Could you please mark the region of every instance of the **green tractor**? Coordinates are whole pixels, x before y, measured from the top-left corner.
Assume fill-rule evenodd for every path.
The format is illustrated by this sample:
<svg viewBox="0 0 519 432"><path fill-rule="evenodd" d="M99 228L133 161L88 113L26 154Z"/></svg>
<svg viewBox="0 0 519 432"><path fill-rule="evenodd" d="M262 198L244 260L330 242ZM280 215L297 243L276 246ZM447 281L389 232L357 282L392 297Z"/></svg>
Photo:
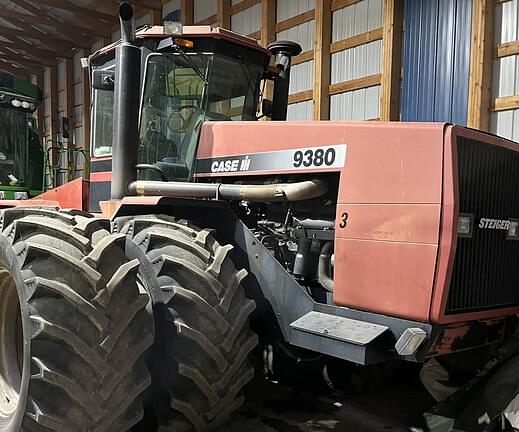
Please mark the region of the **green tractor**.
<svg viewBox="0 0 519 432"><path fill-rule="evenodd" d="M37 122L33 114L42 100L42 93L39 88L27 81L4 72L0 71L0 200L16 200L27 199L41 194L44 189L44 153L38 131Z"/></svg>

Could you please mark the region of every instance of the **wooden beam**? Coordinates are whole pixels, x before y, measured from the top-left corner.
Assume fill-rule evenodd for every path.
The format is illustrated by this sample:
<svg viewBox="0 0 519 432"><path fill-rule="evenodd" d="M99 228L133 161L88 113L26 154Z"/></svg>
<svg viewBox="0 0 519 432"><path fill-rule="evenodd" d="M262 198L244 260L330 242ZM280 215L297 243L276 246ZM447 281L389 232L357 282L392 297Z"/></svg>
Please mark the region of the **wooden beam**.
<svg viewBox="0 0 519 432"><path fill-rule="evenodd" d="M54 64L54 61L44 61L28 58L20 52L17 56L13 53L9 53L5 48L0 54L0 57L5 60L12 61L24 65L31 66L38 69L43 67L47 65L51 65Z"/></svg>
<svg viewBox="0 0 519 432"><path fill-rule="evenodd" d="M469 90L468 103L467 126L473 128L488 131L490 124L490 118L489 105L491 97L493 54L494 0L473 0L472 12L472 41L470 61Z"/></svg>
<svg viewBox="0 0 519 432"><path fill-rule="evenodd" d="M309 21L313 20L315 17L315 12L313 9L300 14L287 19L276 24L276 31L278 33Z"/></svg>
<svg viewBox="0 0 519 432"><path fill-rule="evenodd" d="M305 101L310 100L313 98L313 90L308 90L300 92L289 95L288 99L288 103L290 104L297 103Z"/></svg>
<svg viewBox="0 0 519 432"><path fill-rule="evenodd" d="M310 50L305 52L304 52L299 55L294 57L292 61L292 65L297 65L314 59L314 50Z"/></svg>
<svg viewBox="0 0 519 432"><path fill-rule="evenodd" d="M233 15L243 11L261 2L261 0L244 0L231 6L231 10L230 11L231 15Z"/></svg>
<svg viewBox="0 0 519 432"><path fill-rule="evenodd" d="M248 34L247 37L249 37L258 41L260 41L261 37L261 32L259 29L258 31Z"/></svg>
<svg viewBox="0 0 519 432"><path fill-rule="evenodd" d="M385 12L384 17L383 35L382 64L381 97L380 104L380 118L384 121L396 121L400 120L400 85L402 61L402 42L403 26L404 4L403 0L385 0L384 5Z"/></svg>
<svg viewBox="0 0 519 432"><path fill-rule="evenodd" d="M193 25L194 23L194 0L181 0L181 13L182 23L185 25Z"/></svg>
<svg viewBox="0 0 519 432"><path fill-rule="evenodd" d="M162 10L162 6L160 0L159 1L155 0L150 0L146 1L142 0L127 0L130 4L141 9L143 9L153 11L160 11ZM118 4L121 1L117 0L116 0Z"/></svg>
<svg viewBox="0 0 519 432"><path fill-rule="evenodd" d="M262 9L261 16L261 45L265 47L276 39L276 18L277 0L261 0L261 5Z"/></svg>
<svg viewBox="0 0 519 432"><path fill-rule="evenodd" d="M48 94L49 101L48 102L49 112L44 114L50 116L50 129L46 134L51 141L55 144L58 138L58 117L57 108L58 104L57 91L57 74L56 65L45 68L50 75L49 80L50 88L44 88L43 92Z"/></svg>
<svg viewBox="0 0 519 432"><path fill-rule="evenodd" d="M383 39L384 31L382 27L377 29L373 30L331 43L330 46L330 52L333 53L356 47L374 41Z"/></svg>
<svg viewBox="0 0 519 432"><path fill-rule="evenodd" d="M76 36L76 34L83 35L87 35L91 33L96 33L96 29L87 29L83 27L64 22L50 17L51 16L46 15L44 10L40 10L39 16L24 13L4 8L0 8L0 18L5 18L9 20L13 18L20 20L28 25L37 25L41 24L55 28L60 32L64 31Z"/></svg>
<svg viewBox="0 0 519 432"><path fill-rule="evenodd" d="M500 111L504 111L519 108L519 95L513 95L515 96L510 96L495 98L491 104L490 109L495 112Z"/></svg>
<svg viewBox="0 0 519 432"><path fill-rule="evenodd" d="M89 179L89 175L90 163L89 164L90 154L91 117L90 106L90 96L89 73L88 69L82 69L81 76L83 100L82 113L82 129L83 135L82 139L85 158L85 165L83 171L83 178ZM83 51L83 56L88 54L84 51Z"/></svg>
<svg viewBox="0 0 519 432"><path fill-rule="evenodd" d="M0 58L0 70L5 70L9 72L18 76L27 76L35 71L29 67L24 66L15 62L5 60Z"/></svg>
<svg viewBox="0 0 519 432"><path fill-rule="evenodd" d="M261 0L261 28L260 43L263 47L267 47L268 44L276 40L276 24L277 4L277 0ZM267 79L263 96L266 99L272 100L273 96L273 81ZM268 120L268 117L263 117L263 119Z"/></svg>
<svg viewBox="0 0 519 432"><path fill-rule="evenodd" d="M77 31L71 34L61 31L51 35L42 32L42 30L36 26L27 25L27 24L20 20L12 17L9 21L23 31L23 37L26 33L28 35L26 36L33 35L39 39L44 35L45 38L53 38L51 40L61 44L62 47L67 47L71 44L77 48L85 48L90 46L90 37L79 35Z"/></svg>
<svg viewBox="0 0 519 432"><path fill-rule="evenodd" d="M41 48L41 47L33 45L29 43L17 38L13 38L9 39L7 37L3 36L7 41L0 41L0 47L8 47L17 50L22 50L27 52L31 54L31 56L38 58L53 59L59 56L66 57L65 51L59 53L55 51ZM72 52L68 51L67 53L69 57Z"/></svg>
<svg viewBox="0 0 519 432"><path fill-rule="evenodd" d="M329 85L329 93L330 95L342 93L375 86L381 84L381 74L372 75L360 78Z"/></svg>
<svg viewBox="0 0 519 432"><path fill-rule="evenodd" d="M329 88L331 76L330 77L331 52L330 54L332 20L331 3L329 0L316 0L315 5L315 18L317 25L315 25L314 50L313 56L314 60L314 81L313 96L314 100L313 111L313 120L328 120L330 115L330 107Z"/></svg>
<svg viewBox="0 0 519 432"><path fill-rule="evenodd" d="M102 12L95 8L89 7L89 8L78 6L71 1L65 0L46 0L43 2L38 2L38 4L43 6L47 8L49 7L62 10L73 13L75 15L81 18L96 20L97 22L98 26L100 24L97 20L102 20L108 23L114 22L117 18L116 16ZM34 5L35 1L34 0L30 0Z"/></svg>
<svg viewBox="0 0 519 432"><path fill-rule="evenodd" d="M66 40L57 38L47 34L38 32L31 27L27 27L32 30L25 31L27 29L14 29L10 27L9 28L5 27L0 22L0 34L4 36L20 37L25 38L36 40L42 42L42 43L52 47L58 47L70 49L74 48L75 44L71 41Z"/></svg>
<svg viewBox="0 0 519 432"><path fill-rule="evenodd" d="M212 15L195 23L195 25L209 25L216 24L217 22L217 15Z"/></svg>
<svg viewBox="0 0 519 432"><path fill-rule="evenodd" d="M217 14L216 25L223 28L230 29L231 27L231 0L217 0Z"/></svg>
<svg viewBox="0 0 519 432"><path fill-rule="evenodd" d="M519 54L519 40L500 44L497 45L496 50L496 57L500 58L503 57Z"/></svg>
<svg viewBox="0 0 519 432"><path fill-rule="evenodd" d="M345 7L353 5L363 0L333 0L331 6L331 8L332 12Z"/></svg>

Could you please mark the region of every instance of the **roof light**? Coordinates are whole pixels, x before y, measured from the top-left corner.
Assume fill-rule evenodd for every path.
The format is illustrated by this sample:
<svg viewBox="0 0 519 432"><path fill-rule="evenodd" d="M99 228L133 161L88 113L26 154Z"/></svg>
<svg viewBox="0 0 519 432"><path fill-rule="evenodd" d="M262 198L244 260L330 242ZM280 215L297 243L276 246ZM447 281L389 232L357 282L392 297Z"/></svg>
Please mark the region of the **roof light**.
<svg viewBox="0 0 519 432"><path fill-rule="evenodd" d="M12 99L14 100L11 100L11 105L16 108L22 107L21 106L22 104L20 100L16 99Z"/></svg>
<svg viewBox="0 0 519 432"><path fill-rule="evenodd" d="M175 38L174 41L176 45L181 46L185 48L193 48L194 46L194 45L193 41L188 40L179 38Z"/></svg>
<svg viewBox="0 0 519 432"><path fill-rule="evenodd" d="M183 26L181 22L171 21L164 21L163 25L164 31L165 34L169 34L173 35L178 36L183 34Z"/></svg>

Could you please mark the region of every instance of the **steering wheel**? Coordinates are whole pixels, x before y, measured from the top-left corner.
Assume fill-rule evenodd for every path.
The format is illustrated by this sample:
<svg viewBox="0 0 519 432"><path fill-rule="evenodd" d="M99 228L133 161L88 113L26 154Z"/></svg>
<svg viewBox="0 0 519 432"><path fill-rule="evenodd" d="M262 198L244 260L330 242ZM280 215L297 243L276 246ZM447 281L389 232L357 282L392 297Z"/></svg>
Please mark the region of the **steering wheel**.
<svg viewBox="0 0 519 432"><path fill-rule="evenodd" d="M167 121L167 127L170 132L177 133L182 133L186 132L185 126L187 122L193 113L198 107L194 105L185 105L181 106L170 114ZM188 116L186 118L182 113L185 109L190 109L194 111Z"/></svg>

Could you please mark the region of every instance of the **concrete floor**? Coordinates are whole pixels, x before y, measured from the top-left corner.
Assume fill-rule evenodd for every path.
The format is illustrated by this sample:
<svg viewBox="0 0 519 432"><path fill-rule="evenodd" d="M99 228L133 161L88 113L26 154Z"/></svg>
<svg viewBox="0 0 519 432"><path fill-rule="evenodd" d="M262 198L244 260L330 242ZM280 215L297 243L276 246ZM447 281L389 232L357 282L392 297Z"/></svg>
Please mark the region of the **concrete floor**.
<svg viewBox="0 0 519 432"><path fill-rule="evenodd" d="M347 394L338 391L334 394L315 387L298 390L290 386L257 379L248 387L246 394L246 403L228 423L220 428L217 432L324 432L328 431L341 432L399 432L407 430L431 401L427 394L420 387L413 378L403 372L398 374L390 381L361 393Z"/></svg>

